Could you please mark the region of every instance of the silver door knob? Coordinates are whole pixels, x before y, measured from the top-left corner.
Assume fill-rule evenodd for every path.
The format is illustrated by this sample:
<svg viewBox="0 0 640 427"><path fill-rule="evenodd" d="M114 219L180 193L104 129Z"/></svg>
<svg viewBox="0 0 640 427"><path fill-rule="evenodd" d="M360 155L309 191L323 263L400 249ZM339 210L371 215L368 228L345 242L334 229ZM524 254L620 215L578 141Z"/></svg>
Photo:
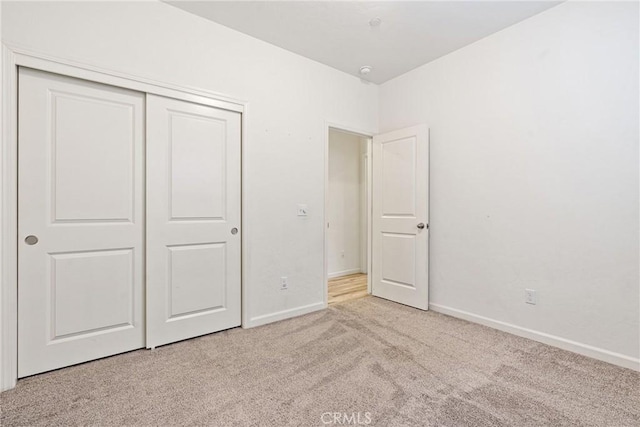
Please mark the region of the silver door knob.
<svg viewBox="0 0 640 427"><path fill-rule="evenodd" d="M38 238L34 235L30 235L25 238L25 243L28 245L34 245L38 243Z"/></svg>
<svg viewBox="0 0 640 427"><path fill-rule="evenodd" d="M419 223L417 226L418 229L423 229L425 228L425 224L423 223Z"/></svg>
<svg viewBox="0 0 640 427"><path fill-rule="evenodd" d="M231 233L234 235L236 235L238 233L238 229L234 227L234 228L231 229Z"/></svg>

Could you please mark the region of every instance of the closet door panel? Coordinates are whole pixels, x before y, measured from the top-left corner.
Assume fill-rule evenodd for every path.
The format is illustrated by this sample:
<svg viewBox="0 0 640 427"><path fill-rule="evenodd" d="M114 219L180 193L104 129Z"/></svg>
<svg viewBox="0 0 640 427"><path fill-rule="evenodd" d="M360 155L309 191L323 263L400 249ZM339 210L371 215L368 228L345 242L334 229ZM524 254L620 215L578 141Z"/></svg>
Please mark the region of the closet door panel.
<svg viewBox="0 0 640 427"><path fill-rule="evenodd" d="M19 88L18 289L18 375L22 377L138 348L145 346L144 291L144 94L31 69L19 68Z"/></svg>
<svg viewBox="0 0 640 427"><path fill-rule="evenodd" d="M147 99L148 174L147 187L147 320L147 346L152 347L226 329L240 325L240 144L240 114L211 107L148 94Z"/></svg>

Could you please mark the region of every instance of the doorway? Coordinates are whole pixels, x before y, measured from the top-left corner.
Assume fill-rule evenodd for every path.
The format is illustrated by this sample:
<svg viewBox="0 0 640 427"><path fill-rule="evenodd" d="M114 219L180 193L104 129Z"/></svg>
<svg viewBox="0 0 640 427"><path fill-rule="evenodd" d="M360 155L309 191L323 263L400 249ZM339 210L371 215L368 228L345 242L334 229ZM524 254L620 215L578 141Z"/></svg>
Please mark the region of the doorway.
<svg viewBox="0 0 640 427"><path fill-rule="evenodd" d="M425 123L375 135L339 126L328 125L325 149L325 295L325 305L329 305L360 298L368 294L424 310L428 310L429 264L429 128ZM359 235L361 264L349 263L346 247L353 239L354 230L362 230ZM357 225L352 222L355 216L344 214L354 209L353 199L359 199ZM350 156L341 152L350 150L364 156L364 161L347 160ZM359 150L352 148L364 143L366 149L360 145ZM354 175L362 180L355 184ZM362 282L366 282L366 291Z"/></svg>
<svg viewBox="0 0 640 427"><path fill-rule="evenodd" d="M370 137L334 128L330 128L328 134L328 156L326 207L327 231L327 301L329 305L360 298L369 294L368 278L369 263L370 191Z"/></svg>

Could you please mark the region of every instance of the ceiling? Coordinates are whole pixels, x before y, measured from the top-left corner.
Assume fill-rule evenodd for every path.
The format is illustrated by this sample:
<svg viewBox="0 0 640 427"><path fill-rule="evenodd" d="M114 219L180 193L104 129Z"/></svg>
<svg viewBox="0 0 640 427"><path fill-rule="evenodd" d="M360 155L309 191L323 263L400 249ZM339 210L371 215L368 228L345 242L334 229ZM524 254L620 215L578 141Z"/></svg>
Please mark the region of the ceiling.
<svg viewBox="0 0 640 427"><path fill-rule="evenodd" d="M560 1L302 1L182 1L165 1L176 7L353 75L362 77L359 72L361 66L371 66L373 70L362 78L379 84L561 3ZM380 18L379 26L370 26L370 20Z"/></svg>

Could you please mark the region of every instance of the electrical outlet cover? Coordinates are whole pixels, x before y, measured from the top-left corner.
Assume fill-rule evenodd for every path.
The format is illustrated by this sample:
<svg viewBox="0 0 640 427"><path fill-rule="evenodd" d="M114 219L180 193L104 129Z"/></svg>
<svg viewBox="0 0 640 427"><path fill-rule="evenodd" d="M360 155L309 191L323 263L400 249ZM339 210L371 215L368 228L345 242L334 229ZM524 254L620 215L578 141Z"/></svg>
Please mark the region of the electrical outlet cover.
<svg viewBox="0 0 640 427"><path fill-rule="evenodd" d="M532 289L525 289L525 303L534 305L537 304L537 298L536 291Z"/></svg>

